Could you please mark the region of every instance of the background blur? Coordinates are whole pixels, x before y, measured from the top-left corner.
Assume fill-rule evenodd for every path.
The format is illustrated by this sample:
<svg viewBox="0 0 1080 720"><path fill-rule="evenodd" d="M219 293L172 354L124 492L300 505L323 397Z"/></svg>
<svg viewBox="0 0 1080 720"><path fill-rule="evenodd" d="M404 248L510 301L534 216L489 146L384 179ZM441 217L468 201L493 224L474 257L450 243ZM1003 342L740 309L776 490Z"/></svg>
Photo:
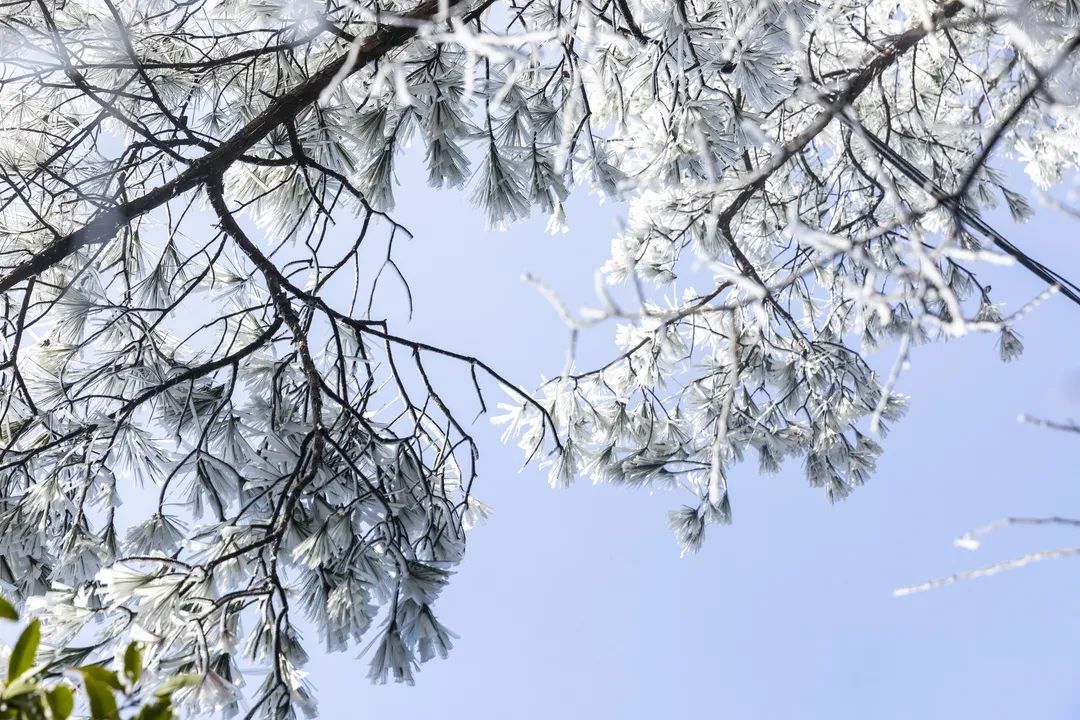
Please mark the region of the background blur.
<svg viewBox="0 0 1080 720"><path fill-rule="evenodd" d="M779 476L758 477L755 461L735 468L730 479L734 525L710 530L702 553L682 559L664 518L684 497L581 483L566 491L551 491L535 466L519 472L523 456L515 446L503 446L485 417L473 424L483 452L475 494L497 512L471 535L468 557L439 602L440 619L460 635L450 659L426 664L413 687L368 685L366 661L353 655L315 656L309 668L325 718L667 718L681 715L742 718L1063 718L1080 716L1079 618L1080 559L1055 561L906 598L893 599L893 588L1058 544L1080 544L1080 531L1012 526L994 533L976 553L954 548L951 541L964 532L1006 515L1080 515L1080 437L1017 423L1018 414L1080 419L1080 310L1055 297L1018 325L1027 352L1010 366L998 361L995 336L977 336L916 348L897 389L911 396L911 411L890 433L879 470L869 484L835 507L804 481L801 464L790 462ZM546 280L574 308L593 299L593 273L606 258L619 208L577 190L568 207L570 233L551 237L541 217L502 233L485 231L483 218L460 193L429 191L417 167L402 168L396 215L415 232L415 240L395 245L396 258L412 285L416 317L395 332L480 356L523 387L562 370L569 335L553 309L519 277L528 270ZM1080 276L1079 223L1040 207L1036 220L1019 227L1000 215L992 219L1016 244L1069 275ZM1043 289L1017 267L982 269L1008 314ZM582 368L601 364L614 353L612 325L585 334L578 355ZM439 374L467 418L477 406L467 373L448 365ZM388 281L382 297L392 316L404 319L405 296ZM894 356L888 348L870 358L885 375Z"/></svg>

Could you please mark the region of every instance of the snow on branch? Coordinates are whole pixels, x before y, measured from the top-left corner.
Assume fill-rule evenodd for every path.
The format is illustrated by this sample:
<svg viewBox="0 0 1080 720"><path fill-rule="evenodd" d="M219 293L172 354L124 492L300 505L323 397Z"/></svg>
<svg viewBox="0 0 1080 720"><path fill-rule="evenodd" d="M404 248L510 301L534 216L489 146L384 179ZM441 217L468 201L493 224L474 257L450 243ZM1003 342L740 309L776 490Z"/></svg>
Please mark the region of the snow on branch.
<svg viewBox="0 0 1080 720"><path fill-rule="evenodd" d="M466 553L466 533L491 512L474 495L482 447L468 419L497 407L505 435L559 487L578 479L676 491L685 499L668 519L684 553L700 548L709 525L728 523L742 476L800 462L808 483L839 501L871 478L889 426L904 414L903 370L926 341L995 332L1004 361L1023 351L1017 325L1042 302L1080 299L1080 287L986 220L999 204L1021 221L1034 207L996 164L1009 153L1044 193L1080 163L1076 15L1064 1L993 7L963 2L740 0L736 2L434 0L327 3L287 0L13 0L0 10L0 586L39 608L44 630L58 643L92 634L88 662L122 639L139 636L148 674L192 673L194 713L238 710L244 676L258 676L246 714L277 719L316 711L299 627L308 622L331 652L367 646L371 680L412 682L420 664L448 654L455 638L436 614L437 599ZM474 202L496 229L542 214L553 232L575 232L572 196L611 202L623 221L613 236L573 238L610 245L610 257L596 273L595 305L575 312L542 281L530 279L571 331L567 362L539 381L511 377L484 361L482 348L441 347L410 336L395 314L413 315L413 279L395 251L411 221L396 211L397 163L409 151L422 158L429 184ZM1007 306L981 276L988 263L1037 276L1047 291ZM582 369L574 352L581 332L614 334L608 359ZM884 379L875 350L899 350ZM1012 561L1010 567L1074 552L1066 548Z"/></svg>

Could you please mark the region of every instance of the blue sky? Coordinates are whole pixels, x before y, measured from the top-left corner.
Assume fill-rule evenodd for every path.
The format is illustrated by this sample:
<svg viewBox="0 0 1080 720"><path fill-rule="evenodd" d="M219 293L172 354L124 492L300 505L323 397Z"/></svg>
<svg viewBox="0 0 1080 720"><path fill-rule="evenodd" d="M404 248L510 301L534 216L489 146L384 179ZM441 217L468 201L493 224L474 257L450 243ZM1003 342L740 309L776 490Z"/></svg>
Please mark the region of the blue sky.
<svg viewBox="0 0 1080 720"><path fill-rule="evenodd" d="M1055 297L1019 325L1027 351L1015 364L1002 365L989 335L917 348L899 389L912 397L911 411L887 438L883 462L870 483L836 506L805 484L800 464L789 464L779 476L758 477L753 463L738 467L731 478L735 525L711 530L702 553L682 559L664 520L682 497L581 483L565 491L550 490L537 468L520 469L519 450L499 445L496 430L483 418L474 424L483 452L476 494L497 512L471 536L468 556L441 601L441 619L461 636L450 658L425 665L414 687L369 685L357 653L314 657L309 667L325 717L658 718L685 716L752 718L1066 718L1080 714L1080 672L1075 661L1080 627L1073 605L1080 582L1078 561L1053 562L908 598L891 598L893 588L1055 544L1080 543L1080 533L1040 528L1006 528L975 553L951 547L958 534L1003 516L1080 513L1076 450L1079 438L1017 423L1020 412L1053 418L1080 417L1080 366L1075 351L1080 310ZM416 298L416 318L396 331L481 357L524 386L562 369L567 332L546 302L519 279L525 270L541 276L574 305L590 299L593 272L605 258L618 209L580 191L570 204L571 232L554 237L543 234L543 218L501 233L485 231L482 217L459 194L427 190L414 170L406 169L395 215L405 219L417 238L395 250ZM1074 224L1046 211L1025 226L998 223L1017 244L1080 275ZM1017 267L987 273L1008 311L1042 289ZM613 327L586 336L579 358L586 364L609 357ZM447 365L441 381L465 390L468 376ZM883 351L872 362L886 372L893 356ZM470 409L475 401L464 391L457 398Z"/></svg>

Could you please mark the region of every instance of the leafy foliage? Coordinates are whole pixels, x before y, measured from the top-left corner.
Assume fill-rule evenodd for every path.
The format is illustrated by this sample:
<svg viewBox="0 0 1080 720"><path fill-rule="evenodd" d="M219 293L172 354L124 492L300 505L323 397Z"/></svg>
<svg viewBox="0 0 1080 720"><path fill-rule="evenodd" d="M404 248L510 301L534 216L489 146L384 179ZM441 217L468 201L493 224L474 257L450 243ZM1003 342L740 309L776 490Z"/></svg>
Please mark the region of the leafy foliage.
<svg viewBox="0 0 1080 720"><path fill-rule="evenodd" d="M40 621L34 618L24 627L10 652L8 674L0 687L0 716L6 720L67 720L75 712L78 689L80 685L91 720L172 720L175 716L172 696L179 690L199 684L198 677L181 675L170 678L151 691L145 683L140 683L142 669L141 650L138 643L130 643L116 661L122 668L122 675L101 665L74 666L68 663L69 649L63 648L52 651L50 661L41 662L40 639ZM0 604L5 609L4 620L18 620L18 614L5 598Z"/></svg>

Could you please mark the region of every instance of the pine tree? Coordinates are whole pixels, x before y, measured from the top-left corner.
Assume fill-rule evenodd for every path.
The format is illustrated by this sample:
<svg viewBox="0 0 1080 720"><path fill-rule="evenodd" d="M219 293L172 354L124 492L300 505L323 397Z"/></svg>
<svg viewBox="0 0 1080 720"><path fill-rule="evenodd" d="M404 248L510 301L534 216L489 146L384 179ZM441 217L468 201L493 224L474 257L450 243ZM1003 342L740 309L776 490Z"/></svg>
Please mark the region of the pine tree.
<svg viewBox="0 0 1080 720"><path fill-rule="evenodd" d="M465 551L467 530L488 512L473 495L479 451L460 409L446 403L428 368L432 362L457 362L487 411L493 384L507 393L498 420L557 486L585 475L606 483L681 490L687 500L669 519L684 552L700 547L709 525L731 522L730 483L741 473L776 471L784 461L803 463L807 481L836 501L867 481L882 450L879 440L906 407L895 380L919 343L976 332L998 332L1005 361L1022 351L1014 323L1027 307L1006 314L976 273L986 263L1013 263L1076 303L1080 289L1012 244L983 218L1001 202L1019 219L1031 213L1028 188L1008 186L1002 160L1017 158L1039 190L1050 190L1077 166L1079 22L1072 1L660 0L390 0L11 0L0 5L0 324L0 583L31 603L59 648L91 632L100 651L135 636L150 675L197 677L188 702L202 713L236 708L240 661L263 672L247 689L251 717L285 718L315 710L296 623L307 615L330 651L369 643L372 680L412 681L418 664L448 654L454 637L435 615L436 600ZM553 231L574 227L563 200L587 190L620 203L627 218L600 273L597 305L574 314L538 282L574 333L614 325L617 348L603 367L567 366L539 385L502 375L479 357L405 336L370 310L383 282L408 275L394 260L393 242L408 235L409 218L394 215L395 164L410 146L424 157L431 185L463 190L498 228L542 212ZM136 491L157 497L151 513L131 519L117 508ZM879 375L866 358L881 343L898 350L892 371ZM372 282L358 261L372 247L384 261Z"/></svg>

